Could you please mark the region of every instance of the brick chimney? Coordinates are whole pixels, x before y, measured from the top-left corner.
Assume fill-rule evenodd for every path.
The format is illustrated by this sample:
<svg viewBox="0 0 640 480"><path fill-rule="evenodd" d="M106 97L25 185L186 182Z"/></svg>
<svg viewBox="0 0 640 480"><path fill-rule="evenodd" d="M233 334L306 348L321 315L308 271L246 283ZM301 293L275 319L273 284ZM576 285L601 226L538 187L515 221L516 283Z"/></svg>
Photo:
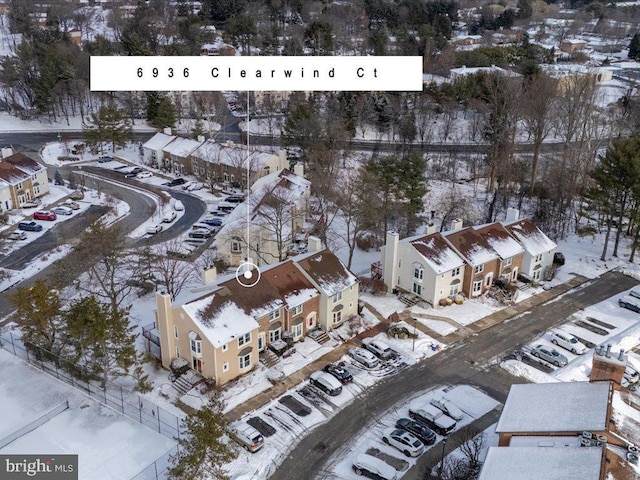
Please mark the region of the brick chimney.
<svg viewBox="0 0 640 480"><path fill-rule="evenodd" d="M593 361L590 378L590 382L601 381L613 381L615 388L620 388L624 373L627 366L627 357L622 349L618 354L611 352L612 345L608 344L605 348L604 344L596 348L593 357Z"/></svg>

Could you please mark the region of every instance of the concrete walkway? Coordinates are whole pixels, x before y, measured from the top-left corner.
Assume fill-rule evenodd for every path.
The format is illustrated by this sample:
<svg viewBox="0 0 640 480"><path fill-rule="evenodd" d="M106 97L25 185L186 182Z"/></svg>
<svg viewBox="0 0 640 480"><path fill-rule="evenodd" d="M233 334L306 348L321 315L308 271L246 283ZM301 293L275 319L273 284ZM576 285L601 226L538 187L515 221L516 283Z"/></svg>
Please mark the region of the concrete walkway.
<svg viewBox="0 0 640 480"><path fill-rule="evenodd" d="M229 411L226 415L230 421L238 420L247 413L254 411L282 395L287 391L307 379L310 374L323 368L326 364L338 361L351 347L360 346L362 338L372 337L387 330L390 319L386 319L369 304L365 302L365 307L369 310L379 319L380 323L356 336L352 339L338 346L333 350L299 370L288 376L281 382L258 394L242 404ZM452 345L471 336L476 333L491 327L559 296L591 280L577 275L569 281L533 296L519 303L501 310L468 325L464 328L445 336L440 335L435 332L427 333L427 327L416 321L418 329L447 345Z"/></svg>

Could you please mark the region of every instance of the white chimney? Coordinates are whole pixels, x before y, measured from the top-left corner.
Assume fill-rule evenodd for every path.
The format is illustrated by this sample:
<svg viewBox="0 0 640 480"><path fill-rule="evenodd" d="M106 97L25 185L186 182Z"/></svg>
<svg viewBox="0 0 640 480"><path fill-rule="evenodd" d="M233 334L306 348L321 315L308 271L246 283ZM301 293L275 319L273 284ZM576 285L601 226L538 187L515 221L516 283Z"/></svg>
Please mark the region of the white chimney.
<svg viewBox="0 0 640 480"><path fill-rule="evenodd" d="M399 234L396 232L388 231L386 237L386 243L384 247L383 262L383 280L389 292L392 292L395 288L397 284L398 264Z"/></svg>
<svg viewBox="0 0 640 480"><path fill-rule="evenodd" d="M463 220L459 219L454 219L451 223L451 230L454 231L462 229L463 225Z"/></svg>
<svg viewBox="0 0 640 480"><path fill-rule="evenodd" d="M2 159L4 159L14 154L13 148L11 147L2 147L1 152Z"/></svg>
<svg viewBox="0 0 640 480"><path fill-rule="evenodd" d="M506 221L509 222L514 222L519 220L519 209L509 207L507 211L506 217Z"/></svg>
<svg viewBox="0 0 640 480"><path fill-rule="evenodd" d="M434 223L432 222L428 224L425 231L426 235L430 235L436 232L436 227Z"/></svg>
<svg viewBox="0 0 640 480"><path fill-rule="evenodd" d="M167 135L172 135L172 131L171 127L166 127L163 129L163 133Z"/></svg>
<svg viewBox="0 0 640 480"><path fill-rule="evenodd" d="M293 172L296 176L304 178L304 167L303 163L299 162L294 165Z"/></svg>
<svg viewBox="0 0 640 480"><path fill-rule="evenodd" d="M202 276L203 284L207 285L208 284L217 280L217 270L215 266L211 266L209 267L204 269L203 272Z"/></svg>
<svg viewBox="0 0 640 480"><path fill-rule="evenodd" d="M205 142L205 136L203 135L198 135L197 140L198 142L203 143Z"/></svg>
<svg viewBox="0 0 640 480"><path fill-rule="evenodd" d="M307 242L307 248L308 252L317 252L321 250L322 250L322 243L320 239L318 237L314 236L309 236Z"/></svg>
<svg viewBox="0 0 640 480"><path fill-rule="evenodd" d="M231 148L235 147L234 146L234 142L231 140L227 140L225 143L226 147Z"/></svg>

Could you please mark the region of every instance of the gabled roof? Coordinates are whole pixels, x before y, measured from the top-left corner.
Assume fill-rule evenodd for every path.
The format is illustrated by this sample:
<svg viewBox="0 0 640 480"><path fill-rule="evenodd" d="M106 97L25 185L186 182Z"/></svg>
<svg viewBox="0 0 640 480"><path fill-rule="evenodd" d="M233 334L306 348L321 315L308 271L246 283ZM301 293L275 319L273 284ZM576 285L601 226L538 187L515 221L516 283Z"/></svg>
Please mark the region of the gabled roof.
<svg viewBox="0 0 640 480"><path fill-rule="evenodd" d="M143 148L146 148L152 150L159 150L163 148L178 137L161 133L156 133L153 137L143 144Z"/></svg>
<svg viewBox="0 0 640 480"><path fill-rule="evenodd" d="M1 179L12 185L17 184L30 178L31 175L14 165L6 161L0 161L0 179Z"/></svg>
<svg viewBox="0 0 640 480"><path fill-rule="evenodd" d="M323 291L326 295L331 296L357 283L357 279L333 253L326 249L319 252L314 252L301 255L292 259L297 265L305 271L315 285Z"/></svg>
<svg viewBox="0 0 640 480"><path fill-rule="evenodd" d="M449 245L440 233L433 234L421 237L410 242L415 249L424 259L429 266L438 274L452 270L463 265L464 261Z"/></svg>
<svg viewBox="0 0 640 480"><path fill-rule="evenodd" d="M247 150L246 146L240 145L227 146L216 142L212 140L207 140L191 153L192 157L215 164L219 164L234 167L247 168L247 163L252 171L256 171L264 167L268 160L272 158L275 154L257 150Z"/></svg>
<svg viewBox="0 0 640 480"><path fill-rule="evenodd" d="M474 228L488 243L491 247L503 260L525 252L523 248L508 232L501 224L496 222L488 225Z"/></svg>
<svg viewBox="0 0 640 480"><path fill-rule="evenodd" d="M469 227L464 229L450 232L445 232L444 235L446 239L453 247L468 263L474 267L499 258L499 255L493 249L486 239L472 227Z"/></svg>
<svg viewBox="0 0 640 480"><path fill-rule="evenodd" d="M196 140L181 137L177 137L172 141L161 149L165 152L175 156L185 158L192 154L203 142L199 142Z"/></svg>
<svg viewBox="0 0 640 480"><path fill-rule="evenodd" d="M557 245L548 237L529 219L523 219L509 223L505 223L505 227L509 233L515 237L522 245L527 252L533 256L535 256L552 251Z"/></svg>
<svg viewBox="0 0 640 480"><path fill-rule="evenodd" d="M610 382L557 382L559 383L521 384L512 385L499 421L496 428L496 433L543 433L556 432L560 433L589 431L594 432L603 432L608 426L608 406L611 386Z"/></svg>
<svg viewBox="0 0 640 480"><path fill-rule="evenodd" d="M2 160L10 163L24 172L30 175L34 174L38 172L46 169L46 167L35 160L22 153L18 152L5 158L6 159Z"/></svg>
<svg viewBox="0 0 640 480"><path fill-rule="evenodd" d="M280 297L284 299L288 308L293 308L302 304L308 300L320 295L319 292L296 266L293 261L289 260L283 262L263 269L262 278L273 286L277 291Z"/></svg>

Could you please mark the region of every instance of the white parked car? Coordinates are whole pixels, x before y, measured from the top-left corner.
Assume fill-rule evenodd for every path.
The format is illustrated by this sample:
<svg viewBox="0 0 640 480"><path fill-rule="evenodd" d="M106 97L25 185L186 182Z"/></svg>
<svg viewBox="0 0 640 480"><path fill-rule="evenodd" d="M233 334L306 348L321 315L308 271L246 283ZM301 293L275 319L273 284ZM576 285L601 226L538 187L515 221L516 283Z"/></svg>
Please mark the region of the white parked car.
<svg viewBox="0 0 640 480"><path fill-rule="evenodd" d="M153 225L147 228L147 233L150 234L155 234L161 232L163 229L163 225L161 224L156 224L158 225Z"/></svg>
<svg viewBox="0 0 640 480"><path fill-rule="evenodd" d="M577 355L582 355L587 351L587 347L579 341L572 335L561 330L552 330L551 333L551 342L556 345L561 347Z"/></svg>
<svg viewBox="0 0 640 480"><path fill-rule="evenodd" d="M177 217L177 213L174 211L170 211L166 213L162 221L165 223L170 223L174 221Z"/></svg>
<svg viewBox="0 0 640 480"><path fill-rule="evenodd" d="M451 401L443 397L436 397L431 399L430 403L446 414L450 417L456 420L462 420L463 416L463 412Z"/></svg>
<svg viewBox="0 0 640 480"><path fill-rule="evenodd" d="M145 171L138 173L136 176L136 178L140 179L149 178L153 176L153 173L149 171Z"/></svg>
<svg viewBox="0 0 640 480"><path fill-rule="evenodd" d="M405 454L408 457L416 457L422 454L424 450L424 444L415 436L405 430L393 428L384 429L382 438L385 443L394 447Z"/></svg>
<svg viewBox="0 0 640 480"><path fill-rule="evenodd" d="M369 351L359 347L355 347L350 349L348 353L351 358L365 366L369 368L373 368L377 366L380 362L378 358L374 354Z"/></svg>
<svg viewBox="0 0 640 480"><path fill-rule="evenodd" d="M369 338L364 338L362 342L363 347L373 353L378 357L382 359L387 359L391 357L393 353L393 350L386 343L381 340Z"/></svg>
<svg viewBox="0 0 640 480"><path fill-rule="evenodd" d="M253 427L246 423L237 421L231 424L228 429L230 435L247 450L253 453L261 449L264 444L264 437Z"/></svg>
<svg viewBox="0 0 640 480"><path fill-rule="evenodd" d="M13 240L17 241L20 240L24 240L28 237L24 231L19 231L17 230L12 232L7 236L8 241L9 240Z"/></svg>
<svg viewBox="0 0 640 480"><path fill-rule="evenodd" d="M333 376L325 372L319 371L311 373L309 380L311 384L315 386L329 395L334 396L339 395L342 391L342 384Z"/></svg>
<svg viewBox="0 0 640 480"><path fill-rule="evenodd" d="M67 199L64 203L63 201L63 206L70 208L73 210L77 210L80 209L80 205L76 202L72 201L74 200Z"/></svg>
<svg viewBox="0 0 640 480"><path fill-rule="evenodd" d="M190 184L186 190L189 191L195 191L200 190L204 188L204 186L202 183L198 182L194 182Z"/></svg>
<svg viewBox="0 0 640 480"><path fill-rule="evenodd" d="M60 206L53 208L51 211L57 215L72 215L73 211L71 208L64 206Z"/></svg>

